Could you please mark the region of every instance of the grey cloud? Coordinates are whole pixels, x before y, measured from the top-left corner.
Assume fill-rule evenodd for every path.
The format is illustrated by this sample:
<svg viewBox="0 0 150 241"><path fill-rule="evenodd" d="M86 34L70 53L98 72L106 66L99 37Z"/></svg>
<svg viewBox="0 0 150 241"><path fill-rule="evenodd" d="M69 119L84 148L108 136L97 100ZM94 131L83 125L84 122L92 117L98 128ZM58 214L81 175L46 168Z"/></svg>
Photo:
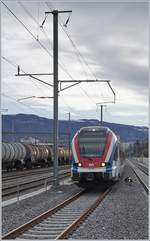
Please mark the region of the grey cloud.
<svg viewBox="0 0 150 241"><path fill-rule="evenodd" d="M97 65L99 65L105 69L106 73L105 75L97 70L96 75L106 78L110 78L114 80L116 84L120 84L121 80L123 80L125 86L141 92L141 86L142 88L143 94L147 91L148 83L148 70L147 66L138 66L136 62L127 62L127 60L124 56L124 53L128 54L129 60L133 58L138 59L146 57L148 63L148 3L122 3L85 3L62 3L53 4L59 8L72 9L73 11L71 18L71 22L68 27L79 49L86 46L90 53L84 53L84 56L88 63L91 61ZM115 36L116 42L109 46L105 41L110 39ZM135 44L135 48L130 48L130 44ZM67 51L63 45L61 50Z"/></svg>
<svg viewBox="0 0 150 241"><path fill-rule="evenodd" d="M147 95L148 81L148 71L147 66L137 64L134 60L148 58L148 3L104 3L100 2L82 3L76 3L66 2L68 3L53 2L53 5L60 10L73 10L67 29L75 43L92 69L96 68L94 72L98 77L112 80L112 85L124 87L127 90L131 90L137 94L137 99L139 95ZM11 40L8 47L9 51L7 56L21 63L27 71L35 70L39 71L39 66L45 70L50 67L49 60L50 60L50 56L44 54L44 50L39 51L40 47L29 35L17 22L14 18L8 14L6 15L7 10L3 11L2 18L4 15L3 23L4 39L3 43L11 38ZM63 32L59 30L59 39L60 57L62 57L62 62L66 65L69 72L72 72L72 65L76 66L80 64L76 59L71 57L74 55L74 50L69 47L70 44ZM27 18L27 16L23 9L18 5L17 1L5 1L12 9L35 34L37 33L37 27L30 18ZM37 19L37 3L30 1L22 1L23 3ZM49 17L44 28L47 32L52 41L52 35L49 34L52 30L52 18ZM41 2L40 15L40 22L44 16L44 11L48 11L48 7ZM40 35L40 39L45 46L51 51L52 49L48 41ZM61 19L65 22L69 14L61 14ZM72 62L71 68L69 70L67 63ZM80 114L86 117L89 113L85 113ZM16 35L13 35L13 30L16 31ZM95 113L91 111L91 117ZM18 51L15 56L16 47ZM18 49L17 47L16 39L18 42ZM133 110L135 107L129 107ZM10 29L12 26L12 22L14 27ZM6 45L4 49L6 51ZM40 59L38 61L38 55Z"/></svg>

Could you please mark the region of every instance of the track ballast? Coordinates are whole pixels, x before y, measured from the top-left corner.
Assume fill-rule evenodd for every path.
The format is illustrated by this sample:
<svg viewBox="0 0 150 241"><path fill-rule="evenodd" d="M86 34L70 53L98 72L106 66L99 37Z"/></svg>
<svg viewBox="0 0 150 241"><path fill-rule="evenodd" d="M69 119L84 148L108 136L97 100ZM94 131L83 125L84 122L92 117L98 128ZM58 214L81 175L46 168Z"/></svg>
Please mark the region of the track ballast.
<svg viewBox="0 0 150 241"><path fill-rule="evenodd" d="M108 193L112 187L107 188L103 191L87 191L85 190L73 196L62 203L51 209L29 222L14 230L2 237L2 239L13 239L17 238L22 239L63 239L67 238L78 225L94 210Z"/></svg>

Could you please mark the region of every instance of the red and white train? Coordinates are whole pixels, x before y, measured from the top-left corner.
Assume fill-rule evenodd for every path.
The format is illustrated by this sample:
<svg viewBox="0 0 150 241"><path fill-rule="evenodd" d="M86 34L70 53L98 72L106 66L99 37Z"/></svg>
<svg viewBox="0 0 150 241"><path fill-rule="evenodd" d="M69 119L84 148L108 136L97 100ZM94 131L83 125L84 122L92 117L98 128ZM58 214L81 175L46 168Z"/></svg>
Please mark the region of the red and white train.
<svg viewBox="0 0 150 241"><path fill-rule="evenodd" d="M72 164L71 171L72 180L76 181L80 183L87 181L102 180L111 180L118 181L123 171L124 165L124 161L125 157L118 137L114 133L114 132L107 127L97 126L92 126L90 127L84 127L79 130L75 135L72 141L72 148L73 160Z"/></svg>

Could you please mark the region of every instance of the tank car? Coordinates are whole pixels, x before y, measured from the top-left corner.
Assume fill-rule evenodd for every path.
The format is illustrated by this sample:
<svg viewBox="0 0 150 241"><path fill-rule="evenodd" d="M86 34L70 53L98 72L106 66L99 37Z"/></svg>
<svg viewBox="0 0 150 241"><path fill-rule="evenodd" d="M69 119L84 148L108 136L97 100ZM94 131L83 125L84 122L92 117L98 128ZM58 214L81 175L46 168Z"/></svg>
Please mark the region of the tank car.
<svg viewBox="0 0 150 241"><path fill-rule="evenodd" d="M26 154L26 148L20 143L2 143L2 169L7 169L7 171L14 169L12 168L18 169L22 169L20 168L24 165L24 161Z"/></svg>
<svg viewBox="0 0 150 241"><path fill-rule="evenodd" d="M26 155L24 159L25 165L25 167L29 169L29 168L38 166L43 167L47 167L51 165L51 161L52 153L51 147L50 147L47 145L40 145L26 144L22 144L25 146L26 150Z"/></svg>
<svg viewBox="0 0 150 241"><path fill-rule="evenodd" d="M36 145L21 143L2 143L2 169L6 169L7 171L12 170L14 168L18 170L22 170L24 167L28 169L37 166L45 167L53 165L52 164L52 149L50 146L46 145Z"/></svg>
<svg viewBox="0 0 150 241"><path fill-rule="evenodd" d="M123 171L124 165L124 158L121 149L121 145L118 138L112 130L107 127L97 126L93 126L91 127L84 127L79 130L75 135L72 141L72 152L73 158L71 170L71 174L72 180L77 181L77 183L82 183L90 181L96 181L101 182L99 181L105 180L118 181Z"/></svg>
<svg viewBox="0 0 150 241"><path fill-rule="evenodd" d="M58 157L59 163L60 165L64 165L69 163L69 154L68 150L63 147L59 147L58 150Z"/></svg>
<svg viewBox="0 0 150 241"><path fill-rule="evenodd" d="M14 169L21 170L24 168L30 169L30 168L39 166L42 167L48 167L53 165L53 157L52 159L53 153L53 149L52 145L45 144L37 145L30 144L24 143L2 143L2 170L6 169L8 171ZM63 165L68 163L69 160L68 151L62 147L58 147L58 157L59 165Z"/></svg>

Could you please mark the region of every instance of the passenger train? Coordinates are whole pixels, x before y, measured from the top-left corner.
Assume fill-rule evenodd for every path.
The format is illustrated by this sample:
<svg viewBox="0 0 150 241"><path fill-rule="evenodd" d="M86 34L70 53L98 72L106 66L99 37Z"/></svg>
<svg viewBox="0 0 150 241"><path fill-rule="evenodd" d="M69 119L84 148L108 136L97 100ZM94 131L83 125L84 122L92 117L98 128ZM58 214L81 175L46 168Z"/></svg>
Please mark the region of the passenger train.
<svg viewBox="0 0 150 241"><path fill-rule="evenodd" d="M114 132L107 127L99 126L93 126L89 127L84 127L79 130L75 135L72 141L72 150L73 158L71 170L71 174L72 180L77 181L77 183L84 183L84 182L97 180L98 181L105 180L118 181L121 176L123 171L124 165L124 159L125 159L123 150L120 142L118 137L116 136Z"/></svg>

